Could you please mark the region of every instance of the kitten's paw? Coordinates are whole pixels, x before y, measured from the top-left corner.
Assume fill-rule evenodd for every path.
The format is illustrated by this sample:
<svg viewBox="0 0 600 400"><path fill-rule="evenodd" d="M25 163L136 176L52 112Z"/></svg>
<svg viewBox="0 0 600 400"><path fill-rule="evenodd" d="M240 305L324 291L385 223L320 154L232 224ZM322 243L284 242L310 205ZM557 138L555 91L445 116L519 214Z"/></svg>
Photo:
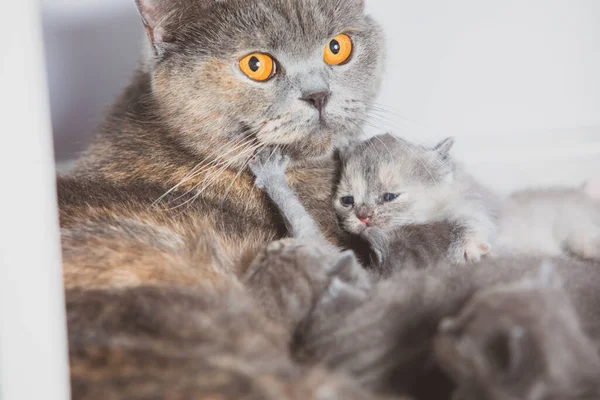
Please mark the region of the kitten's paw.
<svg viewBox="0 0 600 400"><path fill-rule="evenodd" d="M452 247L449 254L450 261L458 265L479 263L483 257L489 254L492 250L491 244L484 240L477 238L473 238L465 243L458 244Z"/></svg>
<svg viewBox="0 0 600 400"><path fill-rule="evenodd" d="M289 157L284 155L278 150L274 150L270 148L266 148L255 154L249 163L249 167L255 176L256 178L255 185L263 190L270 180L274 178L285 178L285 174L289 163Z"/></svg>

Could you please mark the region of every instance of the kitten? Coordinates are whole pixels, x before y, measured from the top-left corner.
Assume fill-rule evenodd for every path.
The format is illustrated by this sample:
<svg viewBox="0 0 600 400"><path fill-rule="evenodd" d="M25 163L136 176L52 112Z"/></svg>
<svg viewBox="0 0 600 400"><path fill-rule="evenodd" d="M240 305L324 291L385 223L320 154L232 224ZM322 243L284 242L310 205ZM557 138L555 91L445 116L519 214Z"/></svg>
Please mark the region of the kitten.
<svg viewBox="0 0 600 400"><path fill-rule="evenodd" d="M72 399L77 400L145 400L149 399L164 400L285 400L385 399L363 389L347 376L330 371L323 367L307 368L296 364L288 355L289 337L285 329L265 316L252 298L240 290L184 290L179 287L139 287L98 291L71 290L67 292ZM384 397L391 400L400 398Z"/></svg>
<svg viewBox="0 0 600 400"><path fill-rule="evenodd" d="M298 325L309 310L313 311L313 320L318 316L325 319L342 308L351 308L365 300L371 288L371 280L351 251L342 252L327 241L314 221L287 182L285 173L290 159L276 150L266 149L257 154L250 163L250 167L256 178L255 182L258 187L265 191L282 214L292 239L272 243L261 257L257 258L250 270L245 284L254 290L255 298L262 300L266 310L282 319L291 319L291 325Z"/></svg>
<svg viewBox="0 0 600 400"><path fill-rule="evenodd" d="M558 256L569 253L584 259L591 259L600 260L600 197L596 193L595 184L589 184L582 188L576 189L561 189L529 190L518 192L510 196L503 204L500 210L497 245L498 253L535 254L554 256Z"/></svg>
<svg viewBox="0 0 600 400"><path fill-rule="evenodd" d="M436 342L436 352L438 361L459 386L454 400L500 400L519 399L526 400L549 399L564 400L573 399L590 400L600 398L600 361L597 348L582 331L577 313L557 276L547 266L538 280L530 279L483 289L474 296L456 317L442 321Z"/></svg>
<svg viewBox="0 0 600 400"><path fill-rule="evenodd" d="M434 346L442 321L468 311L468 304L476 300L479 293L495 293L493 287L523 288L522 280L537 280L542 259L534 257L485 258L480 264L449 268L447 261L426 269L410 268L397 271L391 278L377 283L367 300L359 306L313 324L308 316L295 335L294 350L297 358L310 365L327 365L334 369L352 374L362 386L380 393L410 394L417 399L450 399L455 389L454 384L436 359ZM525 306L502 311L509 321L518 318L523 313L534 314L525 328L535 330L532 337L535 342L545 346L543 353L531 353L532 362L543 363L547 354L551 357L561 357L561 349L551 350L555 339L578 354L585 349L593 352L584 359L585 366L561 377L551 375L555 382L571 383L569 387L585 391L591 374L598 373L594 352L600 348L600 297L596 291L600 281L600 269L598 264L562 258L552 260L564 281L564 293L549 287L544 294L534 294L542 308ZM564 303L565 296L571 301L581 323L581 331L574 325L538 331L541 322L548 321L552 326L560 322L574 322L568 303ZM493 328L505 320L489 321L483 318L481 326ZM570 367L568 358L558 364L558 369ZM550 387L551 395L560 395L562 388ZM581 341L583 334L592 339L593 346ZM507 301L519 302L524 298L507 296ZM496 314L488 316L495 320Z"/></svg>
<svg viewBox="0 0 600 400"><path fill-rule="evenodd" d="M449 155L454 142L451 138L443 141L432 149L426 148L388 134L375 137L341 152L342 167L341 178L334 201L334 207L344 228L351 233L365 238L378 253L382 253L397 231L411 226L443 221L452 225L455 236L447 255L453 263L478 262L482 256L490 252L495 231L494 203L489 192L470 177ZM395 258L392 254L378 254L379 261L383 264Z"/></svg>

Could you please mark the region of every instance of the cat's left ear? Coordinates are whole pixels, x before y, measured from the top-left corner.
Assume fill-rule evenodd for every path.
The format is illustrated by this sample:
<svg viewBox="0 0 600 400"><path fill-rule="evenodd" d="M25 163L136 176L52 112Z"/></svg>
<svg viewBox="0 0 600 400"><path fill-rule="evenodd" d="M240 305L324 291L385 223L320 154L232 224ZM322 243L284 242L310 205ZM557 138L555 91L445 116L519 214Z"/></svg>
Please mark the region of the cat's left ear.
<svg viewBox="0 0 600 400"><path fill-rule="evenodd" d="M167 21L168 13L164 0L135 0L139 12L150 43L156 54L163 53L165 45L174 40L173 32L169 32L165 26Z"/></svg>
<svg viewBox="0 0 600 400"><path fill-rule="evenodd" d="M452 137L450 137L445 139L434 147L433 150L441 159L445 159L449 158L450 154L451 151L454 146L456 140Z"/></svg>

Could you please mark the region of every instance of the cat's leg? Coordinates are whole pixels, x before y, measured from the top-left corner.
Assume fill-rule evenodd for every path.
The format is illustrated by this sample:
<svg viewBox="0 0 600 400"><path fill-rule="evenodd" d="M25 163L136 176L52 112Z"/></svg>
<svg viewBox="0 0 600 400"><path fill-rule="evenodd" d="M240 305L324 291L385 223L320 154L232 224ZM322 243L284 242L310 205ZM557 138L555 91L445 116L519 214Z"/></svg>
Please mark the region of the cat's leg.
<svg viewBox="0 0 600 400"><path fill-rule="evenodd" d="M298 239L307 239L318 242L323 244L327 242L323 236L314 220L301 203L297 195L289 185L287 181L285 173L290 159L279 152L268 149L260 152L256 155L250 163L250 168L256 177L256 185L267 193L273 202L278 208L286 221L289 230L292 237Z"/></svg>

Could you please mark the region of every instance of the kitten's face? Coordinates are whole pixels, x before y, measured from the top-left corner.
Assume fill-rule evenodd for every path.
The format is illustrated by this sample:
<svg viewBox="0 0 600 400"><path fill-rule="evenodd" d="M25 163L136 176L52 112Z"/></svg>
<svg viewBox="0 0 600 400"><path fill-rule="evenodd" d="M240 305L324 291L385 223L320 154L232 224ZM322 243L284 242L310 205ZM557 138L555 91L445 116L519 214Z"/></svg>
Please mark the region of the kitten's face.
<svg viewBox="0 0 600 400"><path fill-rule="evenodd" d="M364 14L362 0L140 0L143 17L145 9L157 15L156 20L165 19L151 32L156 38L157 57L152 68L153 90L163 113L174 126L179 141L202 155L228 153L227 160L237 159L237 164L243 164L253 152L253 144L279 146L296 159L322 155L328 152L339 135L350 135L358 130L377 91L383 63L383 40L376 22ZM143 8L147 2L155 8Z"/></svg>
<svg viewBox="0 0 600 400"><path fill-rule="evenodd" d="M392 230L400 226L435 221L444 211L447 205L453 176L451 163L446 157L452 143L441 149L427 149L389 135L381 135L367 141L342 153L342 170L341 177L334 200L334 207L345 229L350 233L359 234L368 229L376 227L385 231Z"/></svg>

